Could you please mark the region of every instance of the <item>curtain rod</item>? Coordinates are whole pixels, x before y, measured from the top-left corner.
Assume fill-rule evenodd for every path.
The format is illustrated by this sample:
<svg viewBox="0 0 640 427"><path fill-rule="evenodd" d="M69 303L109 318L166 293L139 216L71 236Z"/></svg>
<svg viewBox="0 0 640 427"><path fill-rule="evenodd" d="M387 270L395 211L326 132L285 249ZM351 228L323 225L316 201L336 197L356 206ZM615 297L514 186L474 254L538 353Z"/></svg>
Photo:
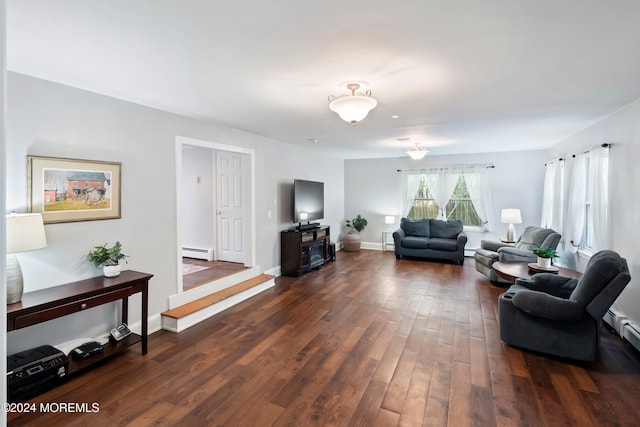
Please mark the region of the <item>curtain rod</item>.
<svg viewBox="0 0 640 427"><path fill-rule="evenodd" d="M604 148L610 148L612 144L606 143L604 143L599 146L599 147ZM583 154L586 153L587 153L596 148L598 148L598 146L595 146L591 148L582 152ZM573 153L572 158L575 158L576 156L576 154L574 154Z"/></svg>
<svg viewBox="0 0 640 427"><path fill-rule="evenodd" d="M562 162L566 161L565 160L565 159L561 157L562 158L558 158L557 161ZM551 161L545 163L544 166L546 167L548 163L550 163L554 161L555 160L551 160Z"/></svg>
<svg viewBox="0 0 640 427"><path fill-rule="evenodd" d="M495 164L471 164L469 165L457 165L438 167L429 168L411 169L397 169L397 172L415 172L434 171L446 169L467 168L481 167L490 168L495 168Z"/></svg>

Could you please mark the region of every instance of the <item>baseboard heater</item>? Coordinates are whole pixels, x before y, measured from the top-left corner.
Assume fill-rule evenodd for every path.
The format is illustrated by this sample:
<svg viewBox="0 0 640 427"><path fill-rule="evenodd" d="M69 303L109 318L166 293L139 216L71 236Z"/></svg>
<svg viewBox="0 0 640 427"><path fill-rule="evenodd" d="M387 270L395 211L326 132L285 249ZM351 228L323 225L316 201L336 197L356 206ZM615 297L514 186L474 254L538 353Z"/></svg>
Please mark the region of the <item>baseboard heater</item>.
<svg viewBox="0 0 640 427"><path fill-rule="evenodd" d="M200 259L208 261L212 261L214 258L214 250L211 248L202 248L186 247L182 247L182 256L184 257L191 258Z"/></svg>
<svg viewBox="0 0 640 427"><path fill-rule="evenodd" d="M635 323L615 310L609 309L602 319L613 328L616 332L619 335L639 351L640 351L640 331Z"/></svg>

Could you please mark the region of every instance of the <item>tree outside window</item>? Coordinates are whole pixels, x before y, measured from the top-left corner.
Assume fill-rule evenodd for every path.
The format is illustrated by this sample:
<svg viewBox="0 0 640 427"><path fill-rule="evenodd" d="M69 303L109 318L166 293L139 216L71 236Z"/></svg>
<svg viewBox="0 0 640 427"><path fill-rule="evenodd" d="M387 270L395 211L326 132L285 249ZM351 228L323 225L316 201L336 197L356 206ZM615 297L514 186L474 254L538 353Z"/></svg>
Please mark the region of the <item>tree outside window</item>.
<svg viewBox="0 0 640 427"><path fill-rule="evenodd" d="M466 226L481 226L482 222L477 213L473 204L464 178L464 174L460 174L455 188L445 208L445 215L448 220L460 220ZM433 218L437 218L440 212L440 208L429 191L424 174L420 179L418 190L408 217L412 219Z"/></svg>

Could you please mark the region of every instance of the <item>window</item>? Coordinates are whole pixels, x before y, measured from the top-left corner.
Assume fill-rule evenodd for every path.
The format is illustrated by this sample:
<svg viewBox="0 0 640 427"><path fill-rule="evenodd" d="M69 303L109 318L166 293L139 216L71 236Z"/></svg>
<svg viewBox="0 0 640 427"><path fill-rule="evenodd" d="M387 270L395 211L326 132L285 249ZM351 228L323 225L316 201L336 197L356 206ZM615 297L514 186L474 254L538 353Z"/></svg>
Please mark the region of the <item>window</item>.
<svg viewBox="0 0 640 427"><path fill-rule="evenodd" d="M464 178L464 174L460 174L454 190L445 207L444 212L445 217L449 220L460 220L466 226L482 226L483 222L478 215L472 201ZM428 218L437 218L440 213L440 208L430 192L426 182L426 177L421 175L419 183L418 190L407 218L415 219Z"/></svg>
<svg viewBox="0 0 640 427"><path fill-rule="evenodd" d="M579 251L587 256L597 251L609 248L611 240L610 234L609 191L609 158L608 145L601 149L596 149L583 153L574 156L575 161L572 162L572 176L570 186L570 194L567 218L572 218L567 223L567 240L571 244L566 248L573 253Z"/></svg>

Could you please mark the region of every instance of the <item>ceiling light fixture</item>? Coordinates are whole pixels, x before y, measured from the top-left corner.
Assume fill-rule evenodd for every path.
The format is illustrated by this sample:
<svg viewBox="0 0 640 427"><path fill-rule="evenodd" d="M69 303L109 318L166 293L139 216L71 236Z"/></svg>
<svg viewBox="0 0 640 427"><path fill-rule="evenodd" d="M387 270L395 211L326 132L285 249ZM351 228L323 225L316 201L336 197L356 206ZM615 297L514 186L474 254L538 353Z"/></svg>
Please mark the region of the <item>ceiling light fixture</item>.
<svg viewBox="0 0 640 427"><path fill-rule="evenodd" d="M340 84L340 87L351 92L351 95L343 95L336 97L332 95L328 97L330 110L335 112L345 121L354 125L365 118L370 111L377 106L377 100L371 97L371 92L368 88L368 83L364 81L351 81Z"/></svg>
<svg viewBox="0 0 640 427"><path fill-rule="evenodd" d="M413 160L419 160L423 159L428 152L428 150L422 149L419 143L417 141L414 148L410 149L407 153Z"/></svg>

